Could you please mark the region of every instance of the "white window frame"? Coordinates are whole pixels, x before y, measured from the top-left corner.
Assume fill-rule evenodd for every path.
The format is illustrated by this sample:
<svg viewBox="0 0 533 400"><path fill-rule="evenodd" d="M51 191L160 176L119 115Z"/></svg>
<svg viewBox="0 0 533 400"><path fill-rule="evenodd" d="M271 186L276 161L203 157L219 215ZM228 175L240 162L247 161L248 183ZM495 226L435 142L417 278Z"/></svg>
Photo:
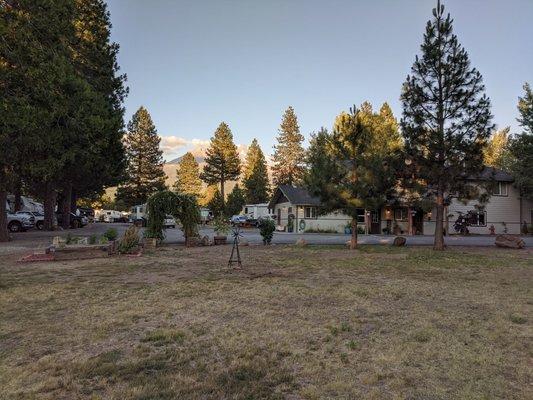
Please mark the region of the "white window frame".
<svg viewBox="0 0 533 400"><path fill-rule="evenodd" d="M475 227L486 227L487 225L487 212L485 211L479 211L474 214L477 214L477 224L472 224L470 220L469 223L470 221L470 226ZM479 215L481 215L481 213L484 217L484 222L483 224L479 224Z"/></svg>
<svg viewBox="0 0 533 400"><path fill-rule="evenodd" d="M304 218L307 219L315 219L317 218L317 214L316 207L306 206L304 208Z"/></svg>
<svg viewBox="0 0 533 400"><path fill-rule="evenodd" d="M399 221L407 221L408 217L408 209L405 207L400 207L402 208L398 208L394 209L394 220ZM400 218L397 218L397 212L401 213L400 214Z"/></svg>
<svg viewBox="0 0 533 400"><path fill-rule="evenodd" d="M503 197L508 196L508 186L506 182L504 182L498 181L493 189L492 194L495 196L501 196Z"/></svg>

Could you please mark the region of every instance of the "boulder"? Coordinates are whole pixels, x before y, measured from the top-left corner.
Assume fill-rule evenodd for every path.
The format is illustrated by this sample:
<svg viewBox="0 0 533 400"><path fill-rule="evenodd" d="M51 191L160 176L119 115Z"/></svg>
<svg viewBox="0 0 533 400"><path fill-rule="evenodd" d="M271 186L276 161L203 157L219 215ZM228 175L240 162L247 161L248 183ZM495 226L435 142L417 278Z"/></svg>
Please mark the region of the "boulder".
<svg viewBox="0 0 533 400"><path fill-rule="evenodd" d="M396 236L394 240L392 245L395 246L401 247L405 245L406 243L406 238L402 236Z"/></svg>
<svg viewBox="0 0 533 400"><path fill-rule="evenodd" d="M501 234L496 236L495 243L496 246L506 248L520 249L524 247L525 246L525 242L519 237L511 235L505 234Z"/></svg>
<svg viewBox="0 0 533 400"><path fill-rule="evenodd" d="M202 246L209 246L210 244L210 240L208 236L206 235L204 235L201 239L199 244Z"/></svg>
<svg viewBox="0 0 533 400"><path fill-rule="evenodd" d="M307 245L307 243L304 238L299 238L298 240L297 238L296 244L295 242L296 246L300 246L303 247Z"/></svg>

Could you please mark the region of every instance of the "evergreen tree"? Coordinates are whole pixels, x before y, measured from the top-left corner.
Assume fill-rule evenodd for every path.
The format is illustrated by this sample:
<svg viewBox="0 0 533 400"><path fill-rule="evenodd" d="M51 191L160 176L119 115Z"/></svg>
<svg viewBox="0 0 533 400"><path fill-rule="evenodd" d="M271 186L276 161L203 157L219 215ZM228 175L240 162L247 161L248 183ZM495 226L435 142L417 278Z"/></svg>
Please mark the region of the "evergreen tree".
<svg viewBox="0 0 533 400"><path fill-rule="evenodd" d="M160 140L150 115L146 109L141 106L133 116L127 127L128 132L124 140L127 160L126 179L123 185L119 186L117 193L117 200L122 200L126 205L131 206L146 203L147 199L154 193L165 189L165 175L162 168L163 162L162 152L159 147Z"/></svg>
<svg viewBox="0 0 533 400"><path fill-rule="evenodd" d="M348 113L343 113L336 118L333 132L330 134L324 129L313 135L306 159L309 169L304 177L304 181L310 192L321 199L322 206L320 211L325 213L340 210L352 217L352 229L351 248L355 249L357 245L357 216L361 209L377 209L383 205L387 199L393 192L397 180L395 172L399 158L399 149L394 147L393 143L387 143L387 147L395 150L385 152L374 144L382 141L380 128L368 116L372 111L366 107L363 112L354 108Z"/></svg>
<svg viewBox="0 0 533 400"><path fill-rule="evenodd" d="M220 184L220 193L223 203L225 200L225 190L224 185L227 181L236 180L240 174L240 161L236 146L233 141L233 136L229 127L226 123L222 122L216 130L214 135L211 139L210 145L206 152L205 160L206 164L200 176L202 180L209 185Z"/></svg>
<svg viewBox="0 0 533 400"><path fill-rule="evenodd" d="M246 202L244 191L240 188L238 184L236 184L233 189L228 196L226 204L226 215L229 217L240 214Z"/></svg>
<svg viewBox="0 0 533 400"><path fill-rule="evenodd" d="M402 130L405 142L407 160L411 167L411 176L426 183L425 191L433 201L436 211L435 219L436 223L434 248L438 250L444 249L443 225L445 203L450 196L467 197L472 191L464 179L465 174L474 175L480 172L483 167L483 149L492 129L491 120L490 101L485 94L481 75L476 69L471 67L467 52L462 47L452 29L453 21L449 14L444 16L444 7L439 0L433 12L433 19L428 21L421 50L421 58L417 56L412 67L412 75L408 76L402 90L401 99L403 107Z"/></svg>
<svg viewBox="0 0 533 400"><path fill-rule="evenodd" d="M207 204L208 207L212 213L215 218L226 215L225 214L225 204L220 191L215 185L215 190L213 195L212 197Z"/></svg>
<svg viewBox="0 0 533 400"><path fill-rule="evenodd" d="M305 156L305 151L302 146L304 138L300 133L296 114L291 106L284 113L277 138L278 144L274 146L273 164L272 169L274 184L278 186L285 184L297 184L301 179L305 170L303 164Z"/></svg>
<svg viewBox="0 0 533 400"><path fill-rule="evenodd" d="M494 132L488 142L483 154L484 162L486 165L500 169L508 170L509 166L509 138L510 126L501 130Z"/></svg>
<svg viewBox="0 0 533 400"><path fill-rule="evenodd" d="M268 201L269 191L269 185L268 172L266 160L256 138L254 138L248 149L243 175L243 182L246 202L251 204L264 203Z"/></svg>
<svg viewBox="0 0 533 400"><path fill-rule="evenodd" d="M527 82L524 86L525 93L524 97L520 98L518 108L520 115L518 121L525 131L511 141L510 150L512 155L511 170L515 178L515 184L519 189L522 196L529 199L533 200L533 93Z"/></svg>
<svg viewBox="0 0 533 400"><path fill-rule="evenodd" d="M181 158L177 170L177 176L176 181L174 184L174 190L178 193L183 193L193 195L199 198L202 192L202 183L200 176L199 165L195 159L194 155L190 152L186 152Z"/></svg>

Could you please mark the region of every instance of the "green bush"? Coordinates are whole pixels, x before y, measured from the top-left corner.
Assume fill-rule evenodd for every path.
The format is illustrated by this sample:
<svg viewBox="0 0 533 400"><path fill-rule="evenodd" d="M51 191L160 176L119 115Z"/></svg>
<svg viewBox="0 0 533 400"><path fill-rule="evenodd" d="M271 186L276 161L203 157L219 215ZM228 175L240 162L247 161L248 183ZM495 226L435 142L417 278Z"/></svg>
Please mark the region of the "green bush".
<svg viewBox="0 0 533 400"><path fill-rule="evenodd" d="M216 217L213 222L215 232L220 235L227 235L231 229L229 224L227 220L224 216L220 215L221 216Z"/></svg>
<svg viewBox="0 0 533 400"><path fill-rule="evenodd" d="M91 245L93 245L97 243L98 238L96 234L92 234L89 238L88 243Z"/></svg>
<svg viewBox="0 0 533 400"><path fill-rule="evenodd" d="M106 230L106 232L102 235L110 241L116 240L118 236L118 233L116 229L114 228L110 228Z"/></svg>
<svg viewBox="0 0 533 400"><path fill-rule="evenodd" d="M263 239L263 244L265 245L270 244L273 237L273 234L275 230L275 223L273 220L269 219L265 219L260 222L259 229L260 227L260 233Z"/></svg>
<svg viewBox="0 0 533 400"><path fill-rule="evenodd" d="M133 252L137 249L140 242L140 237L139 230L136 226L132 225L126 231L123 236L120 240L118 244L118 249L119 253L124 254L128 254Z"/></svg>

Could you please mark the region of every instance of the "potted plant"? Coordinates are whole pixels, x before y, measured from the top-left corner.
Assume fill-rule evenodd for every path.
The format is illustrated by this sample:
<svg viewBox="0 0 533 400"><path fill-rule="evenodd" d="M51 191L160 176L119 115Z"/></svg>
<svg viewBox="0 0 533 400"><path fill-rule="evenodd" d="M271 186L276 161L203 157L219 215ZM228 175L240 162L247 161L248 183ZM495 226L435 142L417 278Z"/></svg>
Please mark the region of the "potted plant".
<svg viewBox="0 0 533 400"><path fill-rule="evenodd" d="M349 221L344 227L344 233L348 235L350 235L352 232L351 224Z"/></svg>
<svg viewBox="0 0 533 400"><path fill-rule="evenodd" d="M224 244L228 243L227 242L227 235L230 230L230 226L227 220L223 216L219 216L213 221L215 234L214 239L214 245Z"/></svg>

